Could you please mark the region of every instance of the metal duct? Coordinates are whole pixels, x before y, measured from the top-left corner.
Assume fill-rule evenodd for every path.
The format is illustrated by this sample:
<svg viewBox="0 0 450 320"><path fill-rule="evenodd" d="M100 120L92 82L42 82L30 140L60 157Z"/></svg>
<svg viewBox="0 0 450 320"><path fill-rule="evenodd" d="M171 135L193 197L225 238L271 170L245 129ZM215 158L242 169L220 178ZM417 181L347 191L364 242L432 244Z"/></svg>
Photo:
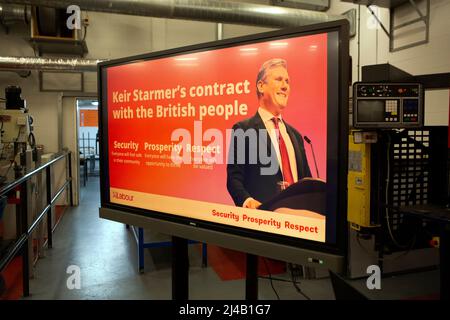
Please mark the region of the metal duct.
<svg viewBox="0 0 450 320"><path fill-rule="evenodd" d="M23 22L27 24L31 21L31 7L27 6L11 4L0 4L0 24L7 25L11 25L17 23Z"/></svg>
<svg viewBox="0 0 450 320"><path fill-rule="evenodd" d="M251 25L278 28L304 25L341 19L346 19L342 16L333 16L326 13L264 5L212 0L90 0L0 0L1 3L51 7L64 9L71 5L77 4L81 10L142 16L223 23ZM0 70L30 70L53 71L97 71L97 63L103 60L39 58L33 57L0 57Z"/></svg>
<svg viewBox="0 0 450 320"><path fill-rule="evenodd" d="M342 16L335 16L320 12L256 4L232 2L212 0L94 0L79 0L75 1L71 0L0 0L0 2L22 4L37 6L44 6L64 9L71 5L77 4L81 10L154 17L174 19L182 19L200 21L261 26L275 28L304 25L341 19L345 18Z"/></svg>
<svg viewBox="0 0 450 320"><path fill-rule="evenodd" d="M98 63L105 60L72 59L60 58L25 57L0 57L0 71L25 70L55 71L63 71L68 72L72 71L91 72L96 72Z"/></svg>

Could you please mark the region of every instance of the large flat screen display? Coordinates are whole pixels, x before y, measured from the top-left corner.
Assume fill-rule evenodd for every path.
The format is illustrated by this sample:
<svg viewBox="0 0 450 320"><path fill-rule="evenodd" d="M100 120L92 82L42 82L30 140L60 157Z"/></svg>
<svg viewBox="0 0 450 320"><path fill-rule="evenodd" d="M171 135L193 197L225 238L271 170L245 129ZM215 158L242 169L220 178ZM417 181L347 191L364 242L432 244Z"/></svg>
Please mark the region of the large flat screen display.
<svg viewBox="0 0 450 320"><path fill-rule="evenodd" d="M187 225L298 247L316 248L327 251L338 251L343 248L346 210L346 188L347 78L348 40L344 21L273 32L176 49L102 63L100 67L102 178L102 206Z"/></svg>

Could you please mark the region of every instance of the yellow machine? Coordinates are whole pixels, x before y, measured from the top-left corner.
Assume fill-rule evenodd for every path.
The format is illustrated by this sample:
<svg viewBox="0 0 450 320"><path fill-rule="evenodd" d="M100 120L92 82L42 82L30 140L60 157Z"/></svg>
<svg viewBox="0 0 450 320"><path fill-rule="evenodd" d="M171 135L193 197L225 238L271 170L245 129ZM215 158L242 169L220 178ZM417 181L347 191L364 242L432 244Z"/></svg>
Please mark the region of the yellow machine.
<svg viewBox="0 0 450 320"><path fill-rule="evenodd" d="M349 156L348 160L349 164L348 171L348 221L351 227L356 230L361 230L362 227L367 228L378 227L371 218L370 201L371 177L370 169L371 147L371 142L376 142L376 133L357 131L352 131L349 136Z"/></svg>

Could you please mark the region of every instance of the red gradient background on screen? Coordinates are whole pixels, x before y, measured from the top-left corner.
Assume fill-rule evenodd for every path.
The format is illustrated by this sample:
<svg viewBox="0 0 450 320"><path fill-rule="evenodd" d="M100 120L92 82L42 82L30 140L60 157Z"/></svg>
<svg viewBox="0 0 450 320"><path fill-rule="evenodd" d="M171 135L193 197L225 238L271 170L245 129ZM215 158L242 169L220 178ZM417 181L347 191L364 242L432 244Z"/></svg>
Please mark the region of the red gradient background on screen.
<svg viewBox="0 0 450 320"><path fill-rule="evenodd" d="M282 116L285 121L312 140L321 179L326 179L327 119L327 33L296 38L291 38L182 55L112 67L107 69L109 167L110 187L125 189L142 192L217 203L234 205L226 187L226 129L231 129L236 122L254 116L258 108L258 102L256 94L256 77L261 65L266 61L273 58L281 58L287 61L291 90L288 104ZM190 103L198 109L199 105L233 104L236 99L239 105L245 103L248 107L247 115L233 115L227 121L223 116L205 117L202 122L203 133L210 128L220 129L224 135L223 164L215 164L213 171L195 168L188 164L173 168L150 167L145 165L146 159L141 158L141 166L113 163L111 154L114 150L114 141L133 141L140 144L138 153L144 153L143 146L145 142L157 144L171 144L171 134L175 129L182 128L190 130L194 145L194 120L199 120L198 115L194 118L166 118L136 119L136 113L134 119L113 119L113 110L129 107L134 110L141 105L147 108L159 105L165 106ZM158 100L113 103L113 92L132 92L136 89L146 90L169 89L178 87L185 87L188 93L185 98ZM250 93L207 97L189 97L189 87L220 83L236 83L250 81ZM310 147L305 141L305 149L312 175L316 177L314 162ZM202 144L206 147L211 141L207 141Z"/></svg>

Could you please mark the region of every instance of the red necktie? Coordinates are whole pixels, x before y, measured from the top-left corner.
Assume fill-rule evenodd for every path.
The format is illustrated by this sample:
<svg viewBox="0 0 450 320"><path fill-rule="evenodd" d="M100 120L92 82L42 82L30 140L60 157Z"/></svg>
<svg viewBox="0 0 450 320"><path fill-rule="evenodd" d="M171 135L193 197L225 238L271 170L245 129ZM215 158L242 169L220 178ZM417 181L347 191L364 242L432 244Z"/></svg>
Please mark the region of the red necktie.
<svg viewBox="0 0 450 320"><path fill-rule="evenodd" d="M290 186L294 181L291 169L290 164L287 148L284 140L279 129L279 125L278 122L281 121L279 118L274 117L272 120L274 122L276 131L277 133L278 141L282 165L282 173L284 181L288 182Z"/></svg>

